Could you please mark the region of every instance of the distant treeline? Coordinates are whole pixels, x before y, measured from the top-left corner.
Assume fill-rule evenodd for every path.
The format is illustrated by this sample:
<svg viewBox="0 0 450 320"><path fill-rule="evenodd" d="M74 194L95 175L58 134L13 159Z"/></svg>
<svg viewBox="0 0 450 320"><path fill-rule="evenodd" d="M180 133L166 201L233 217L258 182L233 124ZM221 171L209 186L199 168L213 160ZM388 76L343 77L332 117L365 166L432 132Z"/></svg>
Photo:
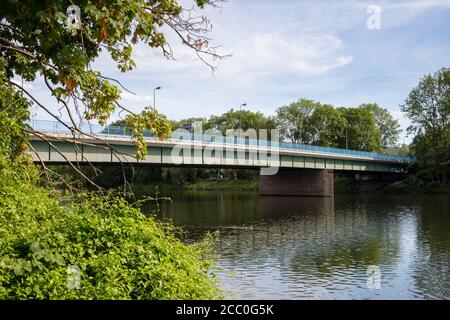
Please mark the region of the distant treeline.
<svg viewBox="0 0 450 320"><path fill-rule="evenodd" d="M255 129L258 133L259 129L279 129L281 139L289 142L366 151L403 153L408 152L397 145L400 128L398 121L391 115L387 109L379 106L375 103L363 104L357 107L336 107L311 100L302 98L295 102L278 108L275 116L266 116L262 113L248 110L236 110L232 109L220 115L212 115L208 118L197 117L171 121L172 131L181 128L194 130L196 123L201 122L203 131L211 129L225 133L228 129L241 130ZM112 123L113 126L125 126L125 122L122 120Z"/></svg>

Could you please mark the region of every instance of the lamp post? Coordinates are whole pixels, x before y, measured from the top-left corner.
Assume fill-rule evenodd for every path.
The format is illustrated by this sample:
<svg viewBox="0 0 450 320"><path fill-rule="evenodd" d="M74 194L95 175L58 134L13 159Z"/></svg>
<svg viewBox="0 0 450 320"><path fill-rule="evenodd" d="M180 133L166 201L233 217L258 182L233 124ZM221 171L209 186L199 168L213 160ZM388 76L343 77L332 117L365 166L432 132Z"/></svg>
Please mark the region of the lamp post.
<svg viewBox="0 0 450 320"><path fill-rule="evenodd" d="M241 115L242 108L243 106L247 106L247 103L244 103L240 105L239 108L240 113L239 116L239 128L240 126L239 130L240 129L239 133L239 137L241 137L242 125L242 113Z"/></svg>
<svg viewBox="0 0 450 320"><path fill-rule="evenodd" d="M348 134L347 127L345 128L346 140L346 151L348 148Z"/></svg>
<svg viewBox="0 0 450 320"><path fill-rule="evenodd" d="M156 90L160 90L162 88L159 86L155 88L154 87L153 94L153 107L156 108L156 101L155 103L156 97Z"/></svg>

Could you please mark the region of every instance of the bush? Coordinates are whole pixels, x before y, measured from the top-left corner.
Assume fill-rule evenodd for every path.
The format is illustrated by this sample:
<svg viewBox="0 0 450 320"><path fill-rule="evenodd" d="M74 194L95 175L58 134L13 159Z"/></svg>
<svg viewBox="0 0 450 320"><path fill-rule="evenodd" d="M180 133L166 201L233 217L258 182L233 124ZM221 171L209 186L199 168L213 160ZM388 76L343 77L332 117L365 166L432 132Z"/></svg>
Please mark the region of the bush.
<svg viewBox="0 0 450 320"><path fill-rule="evenodd" d="M210 244L207 240L193 245L185 245L176 236L176 229L151 217L143 215L137 207L129 204L120 196L89 193L75 199L36 185L25 173L20 175L3 167L0 171L0 299L208 299L217 298L220 293L215 279L210 273L213 261L208 257Z"/></svg>

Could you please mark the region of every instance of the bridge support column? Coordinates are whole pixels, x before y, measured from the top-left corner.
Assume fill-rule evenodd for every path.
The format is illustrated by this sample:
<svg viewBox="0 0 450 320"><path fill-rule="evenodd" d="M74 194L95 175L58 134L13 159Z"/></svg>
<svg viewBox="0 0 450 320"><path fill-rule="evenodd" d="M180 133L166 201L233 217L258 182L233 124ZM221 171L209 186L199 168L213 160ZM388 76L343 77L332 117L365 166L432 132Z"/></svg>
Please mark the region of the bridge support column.
<svg viewBox="0 0 450 320"><path fill-rule="evenodd" d="M281 170L275 175L260 175L260 195L267 195L292 196L314 196L329 197L334 195L334 176L332 170L318 169Z"/></svg>

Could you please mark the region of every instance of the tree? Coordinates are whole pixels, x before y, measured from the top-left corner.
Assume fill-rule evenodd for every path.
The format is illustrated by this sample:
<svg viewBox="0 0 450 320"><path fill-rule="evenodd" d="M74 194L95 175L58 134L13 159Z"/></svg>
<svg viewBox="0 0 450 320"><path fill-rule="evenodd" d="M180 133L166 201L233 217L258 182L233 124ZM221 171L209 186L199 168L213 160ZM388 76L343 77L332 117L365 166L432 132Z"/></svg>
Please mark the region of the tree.
<svg viewBox="0 0 450 320"><path fill-rule="evenodd" d="M385 150L390 147L394 147L398 141L398 137L401 131L400 129L400 125L396 119L394 119L387 109L379 107L377 103L372 103L368 104L363 104L358 107L366 110L370 112L375 119L376 125L381 136L381 149Z"/></svg>
<svg viewBox="0 0 450 320"><path fill-rule="evenodd" d="M203 129L209 129L219 131L223 134L227 134L227 130L236 130L241 129L245 131L251 129L255 130L256 137L252 138L259 138L260 129L267 130L275 128L275 125L272 118L264 116L261 112L253 112L249 110L236 110L232 109L227 112L218 116L211 116L208 120ZM238 169L232 169L232 176L234 180L238 179ZM267 132L266 139L268 139L270 132Z"/></svg>
<svg viewBox="0 0 450 320"><path fill-rule="evenodd" d="M224 135L228 129L235 129L233 130L241 129L245 131L249 129L254 129L258 133L260 129L267 129L265 130L273 129L275 126L272 118L266 117L263 113L259 112L253 112L249 110L236 110L232 109L227 112L221 115L217 116L211 116L203 128L210 129L220 130Z"/></svg>
<svg viewBox="0 0 450 320"><path fill-rule="evenodd" d="M375 104L366 104L362 105L358 108L335 108L331 105L324 104L306 99L301 99L291 104L278 108L275 121L280 133L280 138L296 143L302 143L323 146L346 148L357 150L370 151L381 151L385 141L386 145L395 143L398 133L398 122L391 116L387 110L379 107Z"/></svg>
<svg viewBox="0 0 450 320"><path fill-rule="evenodd" d="M28 147L28 134L22 130L25 122L29 117L30 103L26 98L24 98L22 93L9 86L7 82L8 80L4 74L4 64L0 64L0 160L2 160L6 163L0 163L0 169L8 164L22 162L24 161L23 156Z"/></svg>
<svg viewBox="0 0 450 320"><path fill-rule="evenodd" d="M188 129L189 128L193 131L196 129L200 131L199 127L196 128L196 124L198 127L201 124L203 132L206 129L205 126L207 122L207 119L203 117L190 117L192 118L183 119L176 121L178 120L171 120L171 122L172 130L176 130L182 128Z"/></svg>
<svg viewBox="0 0 450 320"><path fill-rule="evenodd" d="M411 155L411 149L409 144L402 143L402 144L386 148L384 151L385 153L397 156L406 157Z"/></svg>
<svg viewBox="0 0 450 320"><path fill-rule="evenodd" d="M443 68L432 75L427 75L421 79L417 87L412 90L405 102L400 109L407 114L408 118L412 121L412 125L408 128L408 132L413 133L420 133L429 132L434 134L439 132L448 131L450 114L450 68Z"/></svg>
<svg viewBox="0 0 450 320"><path fill-rule="evenodd" d="M450 163L450 68L443 68L433 74L426 75L420 81L417 87L412 90L401 109L411 121L412 125L408 129L409 134L415 133L416 135L413 141L412 148L417 158L420 173L424 174L440 184L446 184L448 178Z"/></svg>
<svg viewBox="0 0 450 320"><path fill-rule="evenodd" d="M14 75L30 81L40 78L61 106L72 123L69 129L74 133L80 132L75 115L86 121L97 119L102 126L117 109L127 111L127 124L134 129L138 152L136 157L141 158L146 152L141 130L150 129L163 138L170 134L170 123L155 110L148 107L138 114L132 112L119 103L121 90L128 90L116 79L111 79L92 69L92 64L101 52L107 52L119 69L124 72L134 68L135 64L131 56L134 46L140 42L154 48L159 48L167 58L172 58L173 54L170 46L167 42L163 30L171 30L208 65L214 69L205 57L222 58L226 56L216 53L215 47L209 45L207 34L211 29L211 23L206 17L197 15L190 9L185 9L175 0L132 0L128 1L112 0L95 1L91 0L77 1L75 7L72 1L48 1L26 0L22 1L4 0L0 8L0 59L8 85L23 92L26 97L59 121L59 117L42 104L23 87L12 80ZM214 5L218 2L214 0L196 0L197 7L203 8L207 5Z"/></svg>
<svg viewBox="0 0 450 320"><path fill-rule="evenodd" d="M276 111L276 116L275 120L277 127L279 130L281 139L290 141L294 143L305 143L306 138L305 123L307 119L318 105L320 104L312 100L302 98L295 102L289 105L280 107Z"/></svg>
<svg viewBox="0 0 450 320"><path fill-rule="evenodd" d="M348 143L348 149L365 151L376 152L381 151L381 135L377 128L375 120L372 114L368 110L359 108L339 108L347 122L346 131L339 143L339 148L346 148Z"/></svg>
<svg viewBox="0 0 450 320"><path fill-rule="evenodd" d="M340 142L345 136L345 128L347 124L346 120L341 111L330 105L322 105L318 104L315 108L313 113L305 120L305 142L314 145L330 147L338 147Z"/></svg>

